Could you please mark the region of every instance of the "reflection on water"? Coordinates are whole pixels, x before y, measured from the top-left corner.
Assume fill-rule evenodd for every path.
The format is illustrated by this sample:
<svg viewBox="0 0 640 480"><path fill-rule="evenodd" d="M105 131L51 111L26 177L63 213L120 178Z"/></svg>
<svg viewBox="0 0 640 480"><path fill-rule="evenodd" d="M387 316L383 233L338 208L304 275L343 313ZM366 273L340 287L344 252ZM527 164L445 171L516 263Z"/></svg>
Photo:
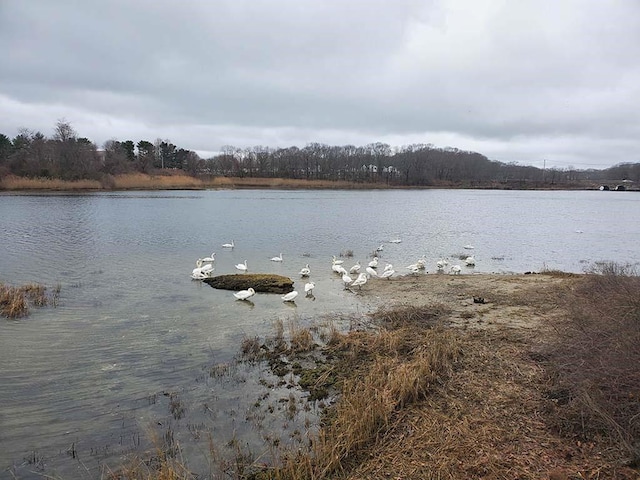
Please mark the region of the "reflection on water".
<svg viewBox="0 0 640 480"><path fill-rule="evenodd" d="M546 268L580 272L599 260L637 262L640 257L640 196L631 192L528 192L427 190L423 191L236 191L103 193L82 195L0 195L0 230L2 234L0 281L15 284L35 282L62 287L59 307L34 311L26 320L3 321L0 351L0 477L8 475L5 467L20 465L21 478L29 478L28 471L38 469L33 459L46 458L46 473L72 479L79 462L67 453L70 448L93 473L100 462L118 460L120 455L145 445L149 429L171 430L190 456L190 465L207 466L201 441L209 430L224 444L234 433L260 451L259 440L247 435L257 427L279 429L288 421L280 415L265 415L251 406L264 387L266 371L231 362L243 338L271 334L275 320L309 323L328 313L364 312L356 294L344 289L341 277L331 271L331 257L352 251L353 257L342 257L347 268L358 261L366 265L375 249L382 244L381 262L392 263L398 275L408 273L405 267L425 256L428 272L433 273L440 258L462 266L462 274L477 272L521 272ZM216 251L215 274L236 273L235 265L247 260L250 272L274 272L294 278L296 291L305 292L300 270L308 263L316 286L313 297L300 294L293 303L282 302L280 295L256 294L248 301L236 301L231 292L215 290L189 277L195 261ZM178 397L185 413L175 419L170 409ZM215 365L235 365L227 374L211 373ZM472 252L476 267L466 267L460 258ZM234 238L235 249L221 247ZM282 251L284 262L270 261ZM371 281L364 288L376 288Z"/></svg>

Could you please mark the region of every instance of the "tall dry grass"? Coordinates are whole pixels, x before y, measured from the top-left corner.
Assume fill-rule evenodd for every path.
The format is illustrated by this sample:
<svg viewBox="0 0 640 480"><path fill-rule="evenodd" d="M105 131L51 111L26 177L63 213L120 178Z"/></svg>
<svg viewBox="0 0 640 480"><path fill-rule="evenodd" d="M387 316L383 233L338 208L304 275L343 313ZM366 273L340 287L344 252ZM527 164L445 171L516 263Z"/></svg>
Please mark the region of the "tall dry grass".
<svg viewBox="0 0 640 480"><path fill-rule="evenodd" d="M339 339L334 335L329 349L330 355L340 359L336 367L343 375L338 402L328 412L318 438L314 440L310 451L285 454L282 460L282 466L270 473L270 478L287 479L319 479L340 476L358 464L390 427L393 418L399 410L423 399L449 375L462 353L460 344L453 332L438 328L417 330L406 325L394 330L382 329L379 333L354 331L341 335ZM431 317L439 314L423 307L421 317ZM392 308L378 315L384 317L398 315Z"/></svg>
<svg viewBox="0 0 640 480"><path fill-rule="evenodd" d="M575 289L575 295L568 307L571 316L558 326L558 340L552 350L556 371L556 387L553 394L558 403L558 429L590 439L604 435L614 439L626 450L630 464L640 465L640 278L633 266L604 263L596 266Z"/></svg>
<svg viewBox="0 0 640 480"><path fill-rule="evenodd" d="M136 189L151 189L155 190L172 189L201 189L205 187L201 180L190 176L178 174L174 175L150 175L139 173L132 173L113 177L113 189L121 189L125 190Z"/></svg>
<svg viewBox="0 0 640 480"><path fill-rule="evenodd" d="M69 191L92 190L98 190L102 188L101 183L96 180L88 180L88 179L73 181L67 181L59 179L41 178L29 178L10 175L0 179L0 190L22 190L33 191L37 190L54 191Z"/></svg>

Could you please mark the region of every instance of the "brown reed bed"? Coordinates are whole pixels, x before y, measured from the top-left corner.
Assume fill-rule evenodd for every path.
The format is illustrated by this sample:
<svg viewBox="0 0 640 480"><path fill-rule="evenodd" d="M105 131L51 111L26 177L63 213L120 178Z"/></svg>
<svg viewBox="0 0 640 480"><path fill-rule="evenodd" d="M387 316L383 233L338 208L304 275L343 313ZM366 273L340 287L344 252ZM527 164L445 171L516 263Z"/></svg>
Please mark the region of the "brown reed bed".
<svg viewBox="0 0 640 480"><path fill-rule="evenodd" d="M139 173L132 173L120 175L113 177L112 189L119 190L133 190L137 189L146 190L194 189L201 189L205 188L204 183L199 179L189 176L180 174L162 175L151 175Z"/></svg>
<svg viewBox="0 0 640 480"><path fill-rule="evenodd" d="M0 283L0 315L9 318L17 318L29 316L30 306L37 307L43 307L48 305L57 306L60 290L59 285L50 291L43 285L34 283L21 286L12 286Z"/></svg>
<svg viewBox="0 0 640 480"><path fill-rule="evenodd" d="M0 180L0 190L31 191L73 191L98 190L102 188L100 181L85 179L72 181L68 181L59 179L18 177L19 176L8 175Z"/></svg>

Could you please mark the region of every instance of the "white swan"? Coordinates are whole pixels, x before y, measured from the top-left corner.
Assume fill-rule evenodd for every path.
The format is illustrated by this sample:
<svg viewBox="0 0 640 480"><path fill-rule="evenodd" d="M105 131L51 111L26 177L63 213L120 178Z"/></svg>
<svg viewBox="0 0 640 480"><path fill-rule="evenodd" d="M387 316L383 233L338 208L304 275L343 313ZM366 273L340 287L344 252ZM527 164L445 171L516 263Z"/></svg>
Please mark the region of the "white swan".
<svg viewBox="0 0 640 480"><path fill-rule="evenodd" d="M313 282L309 282L305 284L305 292L306 296L312 296L313 294L313 290L315 287L315 283Z"/></svg>
<svg viewBox="0 0 640 480"><path fill-rule="evenodd" d="M335 255L333 255L332 260L332 264L335 265L339 265L343 264L343 260L339 260Z"/></svg>
<svg viewBox="0 0 640 480"><path fill-rule="evenodd" d="M468 256L464 261L467 266L475 266L475 260L474 256Z"/></svg>
<svg viewBox="0 0 640 480"><path fill-rule="evenodd" d="M273 257L272 256L271 261L278 262L282 262L283 260L282 253L280 253L279 256Z"/></svg>
<svg viewBox="0 0 640 480"><path fill-rule="evenodd" d="M367 267L366 270L366 271L369 275L373 277L377 277L378 275L376 271L376 270L371 267Z"/></svg>
<svg viewBox="0 0 640 480"><path fill-rule="evenodd" d="M231 243L226 243L221 246L224 248L233 248L235 247L234 240L232 240Z"/></svg>
<svg viewBox="0 0 640 480"><path fill-rule="evenodd" d="M244 263L242 263L235 265L235 268L242 271L247 271L248 269L247 265L247 261L245 259Z"/></svg>
<svg viewBox="0 0 640 480"><path fill-rule="evenodd" d="M424 255L420 257L416 263L419 269L423 270L426 269L426 256Z"/></svg>
<svg viewBox="0 0 640 480"><path fill-rule="evenodd" d="M472 249L476 248L472 245L466 245L462 247L465 249Z"/></svg>
<svg viewBox="0 0 640 480"><path fill-rule="evenodd" d="M389 263L387 263L384 268L384 271L392 270L393 269L393 265Z"/></svg>
<svg viewBox="0 0 640 480"><path fill-rule="evenodd" d="M453 274L460 274L461 270L461 269L460 265L453 265L450 269L450 273Z"/></svg>
<svg viewBox="0 0 640 480"><path fill-rule="evenodd" d="M397 238L390 240L390 243L401 243L402 241L399 237L395 237Z"/></svg>
<svg viewBox="0 0 640 480"><path fill-rule="evenodd" d="M309 264L305 264L307 265L301 269L299 273L302 277L307 277L310 275L310 271Z"/></svg>
<svg viewBox="0 0 640 480"><path fill-rule="evenodd" d="M215 252L212 252L210 256L209 257L205 257L201 260L204 262L214 262L215 260Z"/></svg>
<svg viewBox="0 0 640 480"><path fill-rule="evenodd" d="M255 295L255 290L252 288L250 288L246 290L242 290L235 293L233 293L234 297L239 300L246 300L252 296Z"/></svg>
<svg viewBox="0 0 640 480"><path fill-rule="evenodd" d="M441 259L436 262L436 267L438 271L440 271L444 270L445 266L448 265L448 261L445 259Z"/></svg>
<svg viewBox="0 0 640 480"><path fill-rule="evenodd" d="M378 258L377 256L373 258L373 260L368 263L368 267L375 268L373 269L377 268L378 264Z"/></svg>
<svg viewBox="0 0 640 480"><path fill-rule="evenodd" d="M341 265L339 264L337 264L332 266L332 270L337 273L341 275L347 274L348 273L346 269Z"/></svg>
<svg viewBox="0 0 640 480"><path fill-rule="evenodd" d="M356 261L358 262L349 269L349 273L353 274L355 273L359 273L361 266L360 261Z"/></svg>
<svg viewBox="0 0 640 480"><path fill-rule="evenodd" d="M381 275L380 274L380 278L385 278L389 279L394 273L395 275L395 270L391 269L385 269Z"/></svg>
<svg viewBox="0 0 640 480"><path fill-rule="evenodd" d="M345 290L353 281L353 279L347 274L349 273L344 273L342 276L342 281L344 282Z"/></svg>
<svg viewBox="0 0 640 480"><path fill-rule="evenodd" d="M367 274L363 272L358 275L358 277L351 283L351 287L355 287L357 285L360 290L362 285L366 284L367 280L368 280L367 275Z"/></svg>
<svg viewBox="0 0 640 480"><path fill-rule="evenodd" d="M380 252L384 250L384 246L382 243L380 246L376 248L376 251Z"/></svg>
<svg viewBox="0 0 640 480"><path fill-rule="evenodd" d="M198 259L196 262L196 268L192 269L191 278L196 280L200 280L211 277L213 270L214 272L214 268L211 263L204 264L203 259Z"/></svg>
<svg viewBox="0 0 640 480"><path fill-rule="evenodd" d="M298 292L294 290L295 291L290 292L280 298L285 302L293 302L298 295Z"/></svg>

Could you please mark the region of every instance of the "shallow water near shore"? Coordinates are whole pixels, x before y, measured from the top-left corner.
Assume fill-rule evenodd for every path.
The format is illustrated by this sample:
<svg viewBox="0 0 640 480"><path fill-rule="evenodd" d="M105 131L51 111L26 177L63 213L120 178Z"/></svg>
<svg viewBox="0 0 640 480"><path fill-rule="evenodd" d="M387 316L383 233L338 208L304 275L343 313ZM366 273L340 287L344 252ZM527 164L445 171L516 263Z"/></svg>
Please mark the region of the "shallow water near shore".
<svg viewBox="0 0 640 480"><path fill-rule="evenodd" d="M272 379L262 367L234 366L232 361L244 336L269 336L276 320L306 324L334 316L347 328L346 314L365 314L366 308L331 270L331 258L352 251L353 257L340 257L348 267L358 261L365 265L376 248L382 245L381 264L392 263L398 274L408 274L405 267L425 255L428 273L434 273L437 259L463 264L462 273L518 273L551 269L580 273L597 261L634 262L640 261L640 195L630 192L496 191L454 190L388 191L318 191L230 190L222 191L124 192L63 195L0 195L0 231L2 235L0 281L16 285L33 282L62 287L57 308L33 309L29 318L3 321L0 349L0 478L12 478L9 468L21 478L38 478L55 473L62 478L97 478L100 464L115 465L123 454L143 448L149 441L149 430L171 435L181 444L190 465L203 474L208 472L206 438L208 431L222 444L234 437L258 454L261 435L256 429L284 431L291 438L296 428L283 410L269 417L251 407ZM316 286L314 299L301 295L293 305L285 304L276 294L258 294L249 302L235 302L232 292L217 290L189 278L196 259L215 253L215 274L235 273L235 265L247 260L250 272L283 274L295 280L295 288L301 292L304 284L297 272L308 263ZM459 256L474 254L476 267L465 267ZM300 412L296 421L313 420L317 411ZM185 409L182 416L175 415L176 402ZM220 246L233 240L236 246L231 250ZM283 262L269 261L282 252Z"/></svg>

